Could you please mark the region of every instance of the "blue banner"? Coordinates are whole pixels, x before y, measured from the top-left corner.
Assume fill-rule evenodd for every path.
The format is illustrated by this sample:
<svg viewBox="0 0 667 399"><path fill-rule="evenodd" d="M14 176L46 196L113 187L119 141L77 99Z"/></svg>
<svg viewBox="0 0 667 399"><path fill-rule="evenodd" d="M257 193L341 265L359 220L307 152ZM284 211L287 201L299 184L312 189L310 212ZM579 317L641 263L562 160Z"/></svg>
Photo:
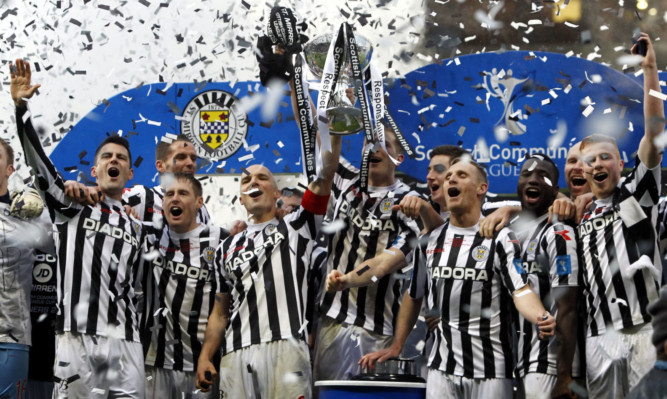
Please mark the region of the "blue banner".
<svg viewBox="0 0 667 399"><path fill-rule="evenodd" d="M643 91L640 80L598 63L558 54L538 52L504 52L462 56L415 70L402 79L385 81L389 110L415 152L413 159L407 158L398 169L421 180L425 179L429 149L441 144L454 144L469 149L477 160L486 165L491 179L490 192L514 194L521 161L531 152L546 152L562 170L569 147L586 135L597 132L615 135L625 160L632 166L632 157L643 134ZM120 93L99 105L77 123L58 145L50 157L67 178L76 179L75 172L82 172L84 180L89 179L95 148L109 134L121 134L130 141L136 175L131 183L154 185L156 175L154 150L158 141L185 133L195 145L202 160L198 173L238 173L249 164L262 163L274 172L302 173L299 132L286 91L271 120L262 120L260 106L246 112L256 95L264 90L256 81L232 83L224 82L205 83L150 84ZM363 134L343 138L343 155L354 164L360 164ZM266 95L257 102L261 103L271 96ZM559 186L565 187L563 176Z"/></svg>

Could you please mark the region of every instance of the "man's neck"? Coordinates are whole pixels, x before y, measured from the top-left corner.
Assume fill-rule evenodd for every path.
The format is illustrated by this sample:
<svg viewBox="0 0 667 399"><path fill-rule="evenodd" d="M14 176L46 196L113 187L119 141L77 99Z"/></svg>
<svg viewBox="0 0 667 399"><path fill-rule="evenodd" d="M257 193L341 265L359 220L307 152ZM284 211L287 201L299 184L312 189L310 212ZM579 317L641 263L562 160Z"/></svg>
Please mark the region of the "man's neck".
<svg viewBox="0 0 667 399"><path fill-rule="evenodd" d="M276 214L275 209L272 209L274 210L261 214L262 215L253 214L251 218L254 224L259 224L267 222L275 218Z"/></svg>
<svg viewBox="0 0 667 399"><path fill-rule="evenodd" d="M194 223L196 224L185 227L182 228L178 227L174 227L172 228L170 227L174 233L181 234L185 234L190 232L198 228L201 225L198 223Z"/></svg>
<svg viewBox="0 0 667 399"><path fill-rule="evenodd" d="M372 176L369 176L368 183L370 186L377 187L387 187L393 185L395 181L395 177L393 174L390 176L373 178Z"/></svg>
<svg viewBox="0 0 667 399"><path fill-rule="evenodd" d="M458 212L450 211L450 224L456 227L464 228L468 228L473 226L478 223L481 215L481 209L476 209L474 210L470 210L466 212Z"/></svg>

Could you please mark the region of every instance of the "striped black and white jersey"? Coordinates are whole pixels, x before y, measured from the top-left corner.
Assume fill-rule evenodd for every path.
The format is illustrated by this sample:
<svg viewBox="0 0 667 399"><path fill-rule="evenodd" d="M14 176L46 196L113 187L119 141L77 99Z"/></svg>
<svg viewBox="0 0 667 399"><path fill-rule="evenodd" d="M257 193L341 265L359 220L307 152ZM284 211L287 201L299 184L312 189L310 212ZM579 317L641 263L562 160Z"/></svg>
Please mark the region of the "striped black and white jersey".
<svg viewBox="0 0 667 399"><path fill-rule="evenodd" d="M93 206L84 206L66 197L64 193L64 181L44 152L25 107L17 109L16 117L19 136L27 162L36 174L37 188L44 192L46 204L51 212L55 214L56 234L55 238L58 263L58 313L56 327L57 332L74 332L84 334L113 337L139 342L138 321L134 301L134 271L140 261L142 225L127 215L121 202L108 198Z"/></svg>
<svg viewBox="0 0 667 399"><path fill-rule="evenodd" d="M291 338L304 339L307 332L306 307L313 244L325 210L318 211L319 216L306 209L310 209L307 197L312 194L307 190L300 208L280 220L274 219L264 223L252 224L244 231L226 239L216 251L215 268L219 292L230 295L230 306L229 319L222 348L224 354L256 344Z"/></svg>
<svg viewBox="0 0 667 399"><path fill-rule="evenodd" d="M162 206L164 194L164 189L159 185L151 188L141 185L136 185L131 188L124 191L123 196L123 202L132 207L142 222L153 224L155 215L163 216L163 210ZM208 224L212 221L205 204L199 210L197 214L197 222L203 224ZM163 219L164 223L167 220Z"/></svg>
<svg viewBox="0 0 667 399"><path fill-rule="evenodd" d="M416 222L398 211L392 211L392 206L399 204L402 198L407 195L421 196L397 179L393 185L386 187L368 187L368 194L359 192L359 171L342 158L334 180L333 194L336 198L333 221L342 220L346 227L329 236L327 274L336 269L344 274L353 270L363 262L374 257L391 248L399 249L407 258L420 231ZM356 325L383 335L393 335L395 319L397 315L400 301L401 280L392 275L386 275L367 287L352 288L332 293L325 293L322 301L321 310L323 314L340 322Z"/></svg>
<svg viewBox="0 0 667 399"><path fill-rule="evenodd" d="M161 229L148 228L148 233L144 242L146 257L151 260L146 262L144 283L145 301L145 310L142 314L142 340L146 365L180 371L195 371L203 342L208 319L215 300L216 286L214 267L214 254L221 241L229 235L226 230L210 225L200 225L188 233L178 234L165 226Z"/></svg>
<svg viewBox="0 0 667 399"><path fill-rule="evenodd" d="M548 215L546 214L536 219L521 217L511 225L520 241L522 250L521 261L516 270L525 277L533 290L539 297L545 308L559 321L555 297L558 287L568 288L578 286L578 257L576 236L573 228L567 225L548 223ZM529 372L557 375L558 343L555 336L549 340L540 340L532 323L518 313L517 325L518 341L517 351L518 357L517 370L520 378ZM575 308L572 314L576 314Z"/></svg>
<svg viewBox="0 0 667 399"><path fill-rule="evenodd" d="M585 214L577 229L581 254L581 266L583 274L583 286L588 308L588 336L597 336L605 333L607 326L616 330L643 325L651 320L646 308L649 302L657 299L662 269L657 242L656 226L661 170L659 166L649 170L643 163L637 160L635 168L619 185L611 197L603 199L596 199L591 207Z"/></svg>
<svg viewBox="0 0 667 399"><path fill-rule="evenodd" d="M521 262L519 243L513 233L507 228L502 229L492 240L479 236L479 224L469 228L460 228L447 223L423 236L413 258L414 265L408 294L415 299L423 298L432 290L434 304L440 311L441 320L436 343L429 357L428 366L448 374L470 378L512 378L514 366L512 311L513 306L512 293L526 285L516 267Z"/></svg>

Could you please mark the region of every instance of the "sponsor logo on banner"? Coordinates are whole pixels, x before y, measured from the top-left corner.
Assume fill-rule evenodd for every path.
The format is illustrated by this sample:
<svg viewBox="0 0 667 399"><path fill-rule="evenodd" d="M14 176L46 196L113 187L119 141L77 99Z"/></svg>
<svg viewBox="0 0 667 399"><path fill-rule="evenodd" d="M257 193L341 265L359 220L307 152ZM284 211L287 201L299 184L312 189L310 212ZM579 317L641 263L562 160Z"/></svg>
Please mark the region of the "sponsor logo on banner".
<svg viewBox="0 0 667 399"><path fill-rule="evenodd" d="M194 145L199 157L218 160L226 159L231 156L242 147L248 129L247 116L238 106L238 99L230 93L220 90L209 90L199 94L190 101L185 108L181 121L181 133L187 136Z"/></svg>

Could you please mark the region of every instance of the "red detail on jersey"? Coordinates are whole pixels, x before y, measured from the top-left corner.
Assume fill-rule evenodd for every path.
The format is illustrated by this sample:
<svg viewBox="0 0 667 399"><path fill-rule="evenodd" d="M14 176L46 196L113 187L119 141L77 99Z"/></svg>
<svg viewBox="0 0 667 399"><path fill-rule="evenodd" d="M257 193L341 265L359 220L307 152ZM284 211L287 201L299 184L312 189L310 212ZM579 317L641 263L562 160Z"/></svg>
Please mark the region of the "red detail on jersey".
<svg viewBox="0 0 667 399"><path fill-rule="evenodd" d="M453 238L451 246L454 247L461 247L463 243L463 238Z"/></svg>
<svg viewBox="0 0 667 399"><path fill-rule="evenodd" d="M520 242L517 240L508 240L508 242L513 243L519 245L520 245Z"/></svg>
<svg viewBox="0 0 667 399"><path fill-rule="evenodd" d="M559 235L563 237L565 240L570 241L571 239L568 235L568 231L564 230L560 230L562 231L554 231L554 233Z"/></svg>

